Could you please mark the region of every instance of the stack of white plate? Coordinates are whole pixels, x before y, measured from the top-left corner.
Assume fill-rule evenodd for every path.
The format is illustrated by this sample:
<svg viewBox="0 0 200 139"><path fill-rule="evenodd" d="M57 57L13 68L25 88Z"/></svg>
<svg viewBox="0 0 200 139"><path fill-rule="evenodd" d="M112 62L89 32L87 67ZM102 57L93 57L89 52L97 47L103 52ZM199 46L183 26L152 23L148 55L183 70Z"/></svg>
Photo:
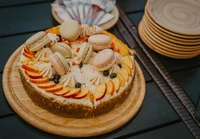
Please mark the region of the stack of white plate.
<svg viewBox="0 0 200 139"><path fill-rule="evenodd" d="M191 58L200 55L200 0L148 0L145 8L145 12L143 17L139 25L139 34L142 39L146 45L156 52L169 57L183 59L187 58Z"/></svg>

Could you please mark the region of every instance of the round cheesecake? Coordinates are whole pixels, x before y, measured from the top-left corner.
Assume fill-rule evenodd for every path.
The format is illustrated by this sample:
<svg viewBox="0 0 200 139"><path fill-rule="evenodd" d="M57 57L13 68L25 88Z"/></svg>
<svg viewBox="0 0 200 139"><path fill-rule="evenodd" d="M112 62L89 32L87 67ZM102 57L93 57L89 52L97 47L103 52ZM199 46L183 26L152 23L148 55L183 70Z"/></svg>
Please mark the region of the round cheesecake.
<svg viewBox="0 0 200 139"><path fill-rule="evenodd" d="M42 41L37 35L36 33L32 42L31 47L38 48L33 51L27 43L25 43L20 55L18 66L22 82L28 95L36 105L45 109L54 114L66 117L79 118L95 117L109 112L118 107L128 96L133 83L135 73L134 52L130 53L128 48L124 43L117 39L114 35L103 30L97 26L91 26L75 24L68 26L68 23L73 21L66 21L60 26L54 27L45 31L46 37L50 41L41 47L35 47L38 41ZM76 32L70 29L73 25L77 28Z"/></svg>

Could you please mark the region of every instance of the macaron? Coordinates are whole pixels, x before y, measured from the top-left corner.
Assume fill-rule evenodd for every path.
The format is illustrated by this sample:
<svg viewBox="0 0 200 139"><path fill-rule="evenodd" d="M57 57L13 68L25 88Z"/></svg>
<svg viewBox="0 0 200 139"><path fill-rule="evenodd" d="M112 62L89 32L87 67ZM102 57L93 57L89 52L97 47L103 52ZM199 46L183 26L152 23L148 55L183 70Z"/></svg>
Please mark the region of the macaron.
<svg viewBox="0 0 200 139"><path fill-rule="evenodd" d="M36 51L40 49L46 45L47 44L51 42L51 41L44 31L40 31L42 32L39 32L30 37L25 43L25 44L29 49L31 51Z"/></svg>
<svg viewBox="0 0 200 139"><path fill-rule="evenodd" d="M70 20L66 20L61 24L60 29L60 34L61 36L69 41L73 41L77 39L79 37L81 29L80 25L74 20L68 19Z"/></svg>
<svg viewBox="0 0 200 139"><path fill-rule="evenodd" d="M70 46L64 43L58 42L59 43L55 43L51 48L52 51L54 52L58 52L64 56L66 58L71 57L72 53L72 50Z"/></svg>
<svg viewBox="0 0 200 139"><path fill-rule="evenodd" d="M58 74L62 76L63 75L65 75L70 68L68 63L62 55L63 54L58 53L60 52L57 52L53 53L53 54L49 56L49 60L54 68Z"/></svg>
<svg viewBox="0 0 200 139"><path fill-rule="evenodd" d="M98 71L102 71L110 69L114 64L115 62L115 56L113 50L109 49L105 49L101 51L100 51L94 58L92 62L92 65L95 66Z"/></svg>
<svg viewBox="0 0 200 139"><path fill-rule="evenodd" d="M96 34L98 35L93 35L88 38L88 42L92 45L93 45L94 50L100 51L105 49L110 48L110 44L111 40L109 36L102 34Z"/></svg>
<svg viewBox="0 0 200 139"><path fill-rule="evenodd" d="M83 42L80 47L80 49L77 55L77 57L78 61L83 63L87 63L92 55L93 50L93 46L87 43L88 42Z"/></svg>

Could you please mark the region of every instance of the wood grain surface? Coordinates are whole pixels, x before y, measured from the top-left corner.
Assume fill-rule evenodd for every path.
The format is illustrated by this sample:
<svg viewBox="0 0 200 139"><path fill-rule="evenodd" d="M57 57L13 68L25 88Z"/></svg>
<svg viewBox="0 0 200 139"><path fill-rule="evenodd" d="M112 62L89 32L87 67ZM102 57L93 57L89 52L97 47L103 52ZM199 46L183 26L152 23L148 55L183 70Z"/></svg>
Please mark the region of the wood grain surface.
<svg viewBox="0 0 200 139"><path fill-rule="evenodd" d="M106 133L114 130L120 127L126 123L137 113L141 106L144 99L145 93L145 82L142 71L136 61L136 73L132 88L130 93L124 103L112 111L106 114L93 118L87 118L83 119L75 118L67 118L58 116L51 113L35 105L29 97L23 87L17 67L18 57L21 51L22 46L15 51L9 59L4 69L3 78L3 83L2 81L5 96L7 100L16 113L26 121L32 125L38 128L47 132L55 134L64 136L79 137L85 137L98 135Z"/></svg>

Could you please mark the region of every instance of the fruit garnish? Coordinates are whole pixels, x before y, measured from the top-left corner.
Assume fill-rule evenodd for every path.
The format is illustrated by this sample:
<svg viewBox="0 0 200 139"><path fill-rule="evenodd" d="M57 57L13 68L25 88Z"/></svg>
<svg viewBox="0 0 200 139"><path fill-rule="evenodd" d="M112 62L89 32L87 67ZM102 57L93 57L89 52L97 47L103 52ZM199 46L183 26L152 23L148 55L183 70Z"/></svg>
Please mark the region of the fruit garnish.
<svg viewBox="0 0 200 139"><path fill-rule="evenodd" d="M103 74L104 76L108 76L109 75L109 71L108 70L104 70L106 71L103 71Z"/></svg>
<svg viewBox="0 0 200 139"><path fill-rule="evenodd" d="M75 85L76 88L81 88L81 85L83 85L79 82L78 81Z"/></svg>
<svg viewBox="0 0 200 139"><path fill-rule="evenodd" d="M79 68L82 68L83 66L82 61L79 65Z"/></svg>
<svg viewBox="0 0 200 139"><path fill-rule="evenodd" d="M122 65L120 64L117 65L121 68L122 68Z"/></svg>
<svg viewBox="0 0 200 139"><path fill-rule="evenodd" d="M115 73L111 73L110 78L112 79L118 76L117 75L116 73Z"/></svg>

